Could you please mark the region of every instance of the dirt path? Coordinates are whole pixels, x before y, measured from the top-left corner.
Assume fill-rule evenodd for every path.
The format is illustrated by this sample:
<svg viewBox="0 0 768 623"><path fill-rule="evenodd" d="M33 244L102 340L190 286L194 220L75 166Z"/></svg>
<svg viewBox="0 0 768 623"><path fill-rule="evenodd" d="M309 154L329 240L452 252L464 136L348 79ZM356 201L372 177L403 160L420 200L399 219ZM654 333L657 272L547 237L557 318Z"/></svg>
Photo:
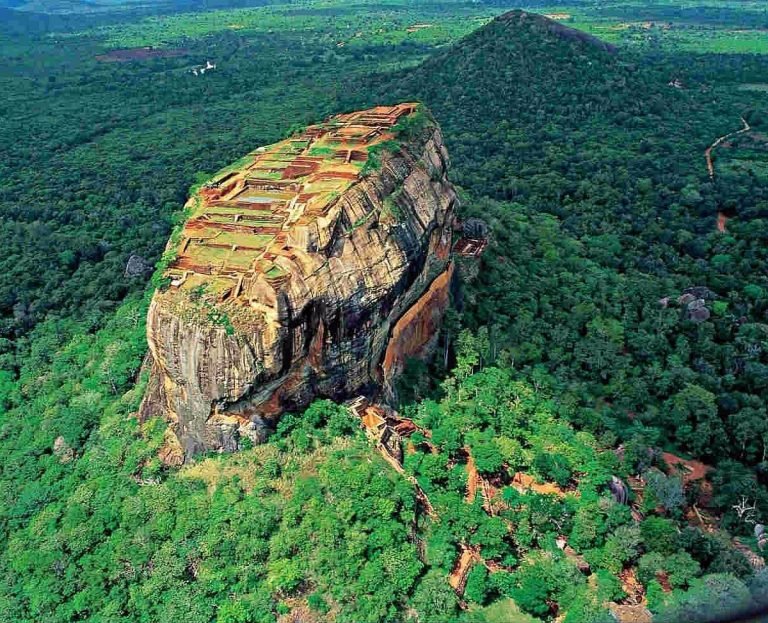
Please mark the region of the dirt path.
<svg viewBox="0 0 768 623"><path fill-rule="evenodd" d="M477 471L475 462L470 452L465 448L467 452L468 458L466 466L467 476L467 492L465 498L465 502L470 504L473 503L477 492L479 480L479 475Z"/></svg>
<svg viewBox="0 0 768 623"><path fill-rule="evenodd" d="M715 176L715 170L712 155L713 150L726 140L734 136L747 132L752 129L744 117L740 117L743 126L740 130L729 133L716 139L705 151L705 156L707 168L710 179L714 180ZM725 234L728 218L724 213L719 211L717 215L717 231Z"/></svg>
<svg viewBox="0 0 768 623"><path fill-rule="evenodd" d="M750 131L751 127L743 117L739 117L743 125L743 128L720 137L715 140L705 151L705 158L710 179L714 179L715 175L715 171L712 156L712 151L726 140L734 136Z"/></svg>
<svg viewBox="0 0 768 623"><path fill-rule="evenodd" d="M475 562L477 562L479 557L478 553L474 550L462 545L460 556L448 579L449 584L459 596L463 595L466 585L467 577L471 568Z"/></svg>
<svg viewBox="0 0 768 623"><path fill-rule="evenodd" d="M474 503L478 490L482 494L483 507L489 515L495 516L498 512L497 504L493 503L497 492L496 488L491 485L488 480L482 477L477 470L476 463L469 448L465 446L464 451L467 456L466 470L467 474L467 486L465 498L465 503L471 504Z"/></svg>
<svg viewBox="0 0 768 623"><path fill-rule="evenodd" d="M467 578L474 564L481 564L491 573L502 571L509 572L509 568L493 561L488 561L484 559L478 547L472 547L462 544L460 547L460 554L448 578L449 584L461 598L466 587Z"/></svg>
<svg viewBox="0 0 768 623"><path fill-rule="evenodd" d="M415 478L407 473L396 459L392 457L383 445L379 444L376 446L381 456L391 465L396 472L404 477L415 489L417 497L423 505L429 517L433 519L437 519L437 514L428 497Z"/></svg>
<svg viewBox="0 0 768 623"><path fill-rule="evenodd" d="M482 497L483 508L489 515L495 516L504 505L495 500L497 490L490 482L479 474L476 463L469 448L464 447L467 458L466 468L467 474L467 486L464 501L468 504L473 504L479 491ZM461 543L459 556L448 578L450 585L461 599L463 595L468 575L474 563L483 564L491 573L506 569L496 562L483 559L480 548ZM407 473L399 459L392 455L386 446L379 437L376 444L377 451L393 469L407 480L414 488L417 498L430 518L439 522L439 516L426 493L419 484L415 477ZM561 496L565 494L555 485L548 483L542 485L537 483L530 476L518 472L515 476L512 486L519 490L532 490L538 493L555 494ZM352 415L359 418L363 427L370 431L384 422L381 416L372 424L366 421L366 410L361 407L367 404L362 397L346 406ZM427 439L431 438L431 431L421 429L408 420L412 429L419 430ZM438 449L428 440L426 444L432 453L437 453Z"/></svg>
<svg viewBox="0 0 768 623"><path fill-rule="evenodd" d="M687 460L669 452L663 452L662 457L665 463L672 469L676 470L681 473L683 479L683 483L686 484L696 480L704 480L713 468L700 461L692 460Z"/></svg>
<svg viewBox="0 0 768 623"><path fill-rule="evenodd" d="M541 484L537 483L535 479L529 475L523 472L516 472L512 478L511 486L521 493L526 493L529 491L544 495L555 495L562 498L566 493L554 483L547 483Z"/></svg>

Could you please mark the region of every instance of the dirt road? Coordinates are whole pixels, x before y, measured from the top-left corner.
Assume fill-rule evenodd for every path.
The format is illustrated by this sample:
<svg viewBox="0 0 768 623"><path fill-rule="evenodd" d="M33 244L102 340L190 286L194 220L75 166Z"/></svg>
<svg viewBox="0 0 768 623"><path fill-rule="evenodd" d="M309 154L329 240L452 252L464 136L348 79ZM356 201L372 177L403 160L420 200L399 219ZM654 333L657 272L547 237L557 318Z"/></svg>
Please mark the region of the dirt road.
<svg viewBox="0 0 768 623"><path fill-rule="evenodd" d="M711 179L714 179L715 173L712 157L712 151L724 141L734 136L750 131L751 128L746 120L741 116L741 121L743 125L743 128L720 137L715 140L705 151L705 156L708 172Z"/></svg>
<svg viewBox="0 0 768 623"><path fill-rule="evenodd" d="M714 180L715 176L715 170L712 155L713 150L726 140L734 136L747 132L752 129L744 117L740 117L743 126L740 130L729 133L716 139L705 151L705 156L707 168L710 179ZM717 219L717 231L721 233L725 233L728 218L723 212L718 212Z"/></svg>

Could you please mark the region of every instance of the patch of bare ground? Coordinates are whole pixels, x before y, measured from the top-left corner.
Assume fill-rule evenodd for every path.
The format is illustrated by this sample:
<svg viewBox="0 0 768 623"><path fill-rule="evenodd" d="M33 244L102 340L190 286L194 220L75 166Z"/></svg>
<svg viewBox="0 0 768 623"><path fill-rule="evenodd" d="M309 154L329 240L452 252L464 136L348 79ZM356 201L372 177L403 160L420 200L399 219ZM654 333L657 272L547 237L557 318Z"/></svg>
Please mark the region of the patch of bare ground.
<svg viewBox="0 0 768 623"><path fill-rule="evenodd" d="M474 563L478 561L479 557L478 553L473 549L462 545L461 553L450 574L448 580L449 584L459 596L463 595L466 585L468 575Z"/></svg>
<svg viewBox="0 0 768 623"><path fill-rule="evenodd" d="M718 232L722 233L726 233L726 227L729 217L722 212L718 212L717 219L717 228Z"/></svg>

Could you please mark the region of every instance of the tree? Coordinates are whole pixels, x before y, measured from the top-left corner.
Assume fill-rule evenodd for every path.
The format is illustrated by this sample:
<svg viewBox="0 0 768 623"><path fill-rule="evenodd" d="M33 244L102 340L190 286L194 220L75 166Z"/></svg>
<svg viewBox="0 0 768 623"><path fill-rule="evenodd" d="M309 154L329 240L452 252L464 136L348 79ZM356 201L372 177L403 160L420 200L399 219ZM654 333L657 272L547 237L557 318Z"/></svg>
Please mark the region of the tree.
<svg viewBox="0 0 768 623"><path fill-rule="evenodd" d="M670 604L661 608L655 618L662 623L675 623L681 621L688 621L692 623L713 623L723 620L748 607L751 601L750 593L746 586L734 576L727 574L711 574L697 580L693 580L690 592L676 594Z"/></svg>
<svg viewBox="0 0 768 623"><path fill-rule="evenodd" d="M512 592L512 596L521 609L530 614L541 617L549 612L551 600L557 601L584 586L584 578L570 561L561 559L557 560L549 553L541 552L526 558L514 574L515 587Z"/></svg>
<svg viewBox="0 0 768 623"><path fill-rule="evenodd" d="M572 474L569 462L567 457L561 454L553 452L541 452L535 456L532 466L543 479L556 482L559 486L567 486L571 479Z"/></svg>
<svg viewBox="0 0 768 623"><path fill-rule="evenodd" d="M501 468L503 464L503 458L502 453L490 429L483 432L474 430L467 434L467 441L478 472L484 475L492 475L498 472Z"/></svg>
<svg viewBox="0 0 768 623"><path fill-rule="evenodd" d="M445 580L444 576L437 570L433 569L427 572L417 585L411 601L413 607L419 616L419 620L428 623L443 623L452 618L457 606L457 597Z"/></svg>
<svg viewBox="0 0 768 623"><path fill-rule="evenodd" d="M673 521L659 517L651 516L643 520L640 524L640 530L643 542L647 550L651 552L658 552L662 554L671 554L677 549L677 531Z"/></svg>
<svg viewBox="0 0 768 623"><path fill-rule="evenodd" d="M683 389L666 401L665 406L667 413L665 419L673 431L675 436L680 442L700 456L707 456L716 455L727 436L718 414L715 395L700 386L688 383Z"/></svg>
<svg viewBox="0 0 768 623"><path fill-rule="evenodd" d="M700 574L699 564L686 552L679 552L668 556L658 552L653 552L642 556L639 560L637 569L638 577L646 586L656 579L660 573L664 572L672 588L685 588L691 580Z"/></svg>
<svg viewBox="0 0 768 623"><path fill-rule="evenodd" d="M646 483L645 494L647 499L645 506L652 509L658 506L662 506L665 511L674 513L680 509L685 501L682 479L680 476L668 476L657 469L649 469L642 475Z"/></svg>
<svg viewBox="0 0 768 623"><path fill-rule="evenodd" d="M217 614L216 623L250 623L254 620L250 615L247 607L242 601L238 600L224 603L219 606L217 610Z"/></svg>
<svg viewBox="0 0 768 623"><path fill-rule="evenodd" d="M703 532L697 528L688 526L680 534L678 541L679 546L689 553L698 562L705 571L709 571L709 567L720 552L727 546L721 539Z"/></svg>
<svg viewBox="0 0 768 623"><path fill-rule="evenodd" d="M591 566L603 568L614 574L618 575L626 565L634 561L638 555L641 541L640 530L635 526L620 526L615 532L608 537L602 549L587 552L587 559Z"/></svg>
<svg viewBox="0 0 768 623"><path fill-rule="evenodd" d="M467 599L478 604L485 604L489 594L490 588L488 581L488 573L485 567L480 564L475 564L472 568L468 575L467 581L464 594Z"/></svg>
<svg viewBox="0 0 768 623"><path fill-rule="evenodd" d="M753 574L753 569L743 553L729 546L721 549L714 557L709 567L708 572L715 574L729 574L741 578L745 578Z"/></svg>

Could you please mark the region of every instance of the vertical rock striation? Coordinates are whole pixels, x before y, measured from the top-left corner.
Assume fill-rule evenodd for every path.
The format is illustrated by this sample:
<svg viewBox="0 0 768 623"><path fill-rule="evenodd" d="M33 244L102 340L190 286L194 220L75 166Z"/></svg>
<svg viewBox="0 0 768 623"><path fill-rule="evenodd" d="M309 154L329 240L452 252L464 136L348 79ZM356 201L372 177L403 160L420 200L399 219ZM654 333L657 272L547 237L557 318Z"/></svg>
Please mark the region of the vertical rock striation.
<svg viewBox="0 0 768 623"><path fill-rule="evenodd" d="M386 391L408 356L421 356L433 341L449 297L451 226L457 196L447 177L448 158L439 129L425 110L412 103L337 116L279 144L257 150L193 194L187 207L191 213L179 237L169 242L167 285L156 292L149 310L147 330L152 370L141 416L162 414L170 420L181 456L212 449L235 450L243 436L257 442L285 409L299 409L317 396L341 399L360 392Z"/></svg>

